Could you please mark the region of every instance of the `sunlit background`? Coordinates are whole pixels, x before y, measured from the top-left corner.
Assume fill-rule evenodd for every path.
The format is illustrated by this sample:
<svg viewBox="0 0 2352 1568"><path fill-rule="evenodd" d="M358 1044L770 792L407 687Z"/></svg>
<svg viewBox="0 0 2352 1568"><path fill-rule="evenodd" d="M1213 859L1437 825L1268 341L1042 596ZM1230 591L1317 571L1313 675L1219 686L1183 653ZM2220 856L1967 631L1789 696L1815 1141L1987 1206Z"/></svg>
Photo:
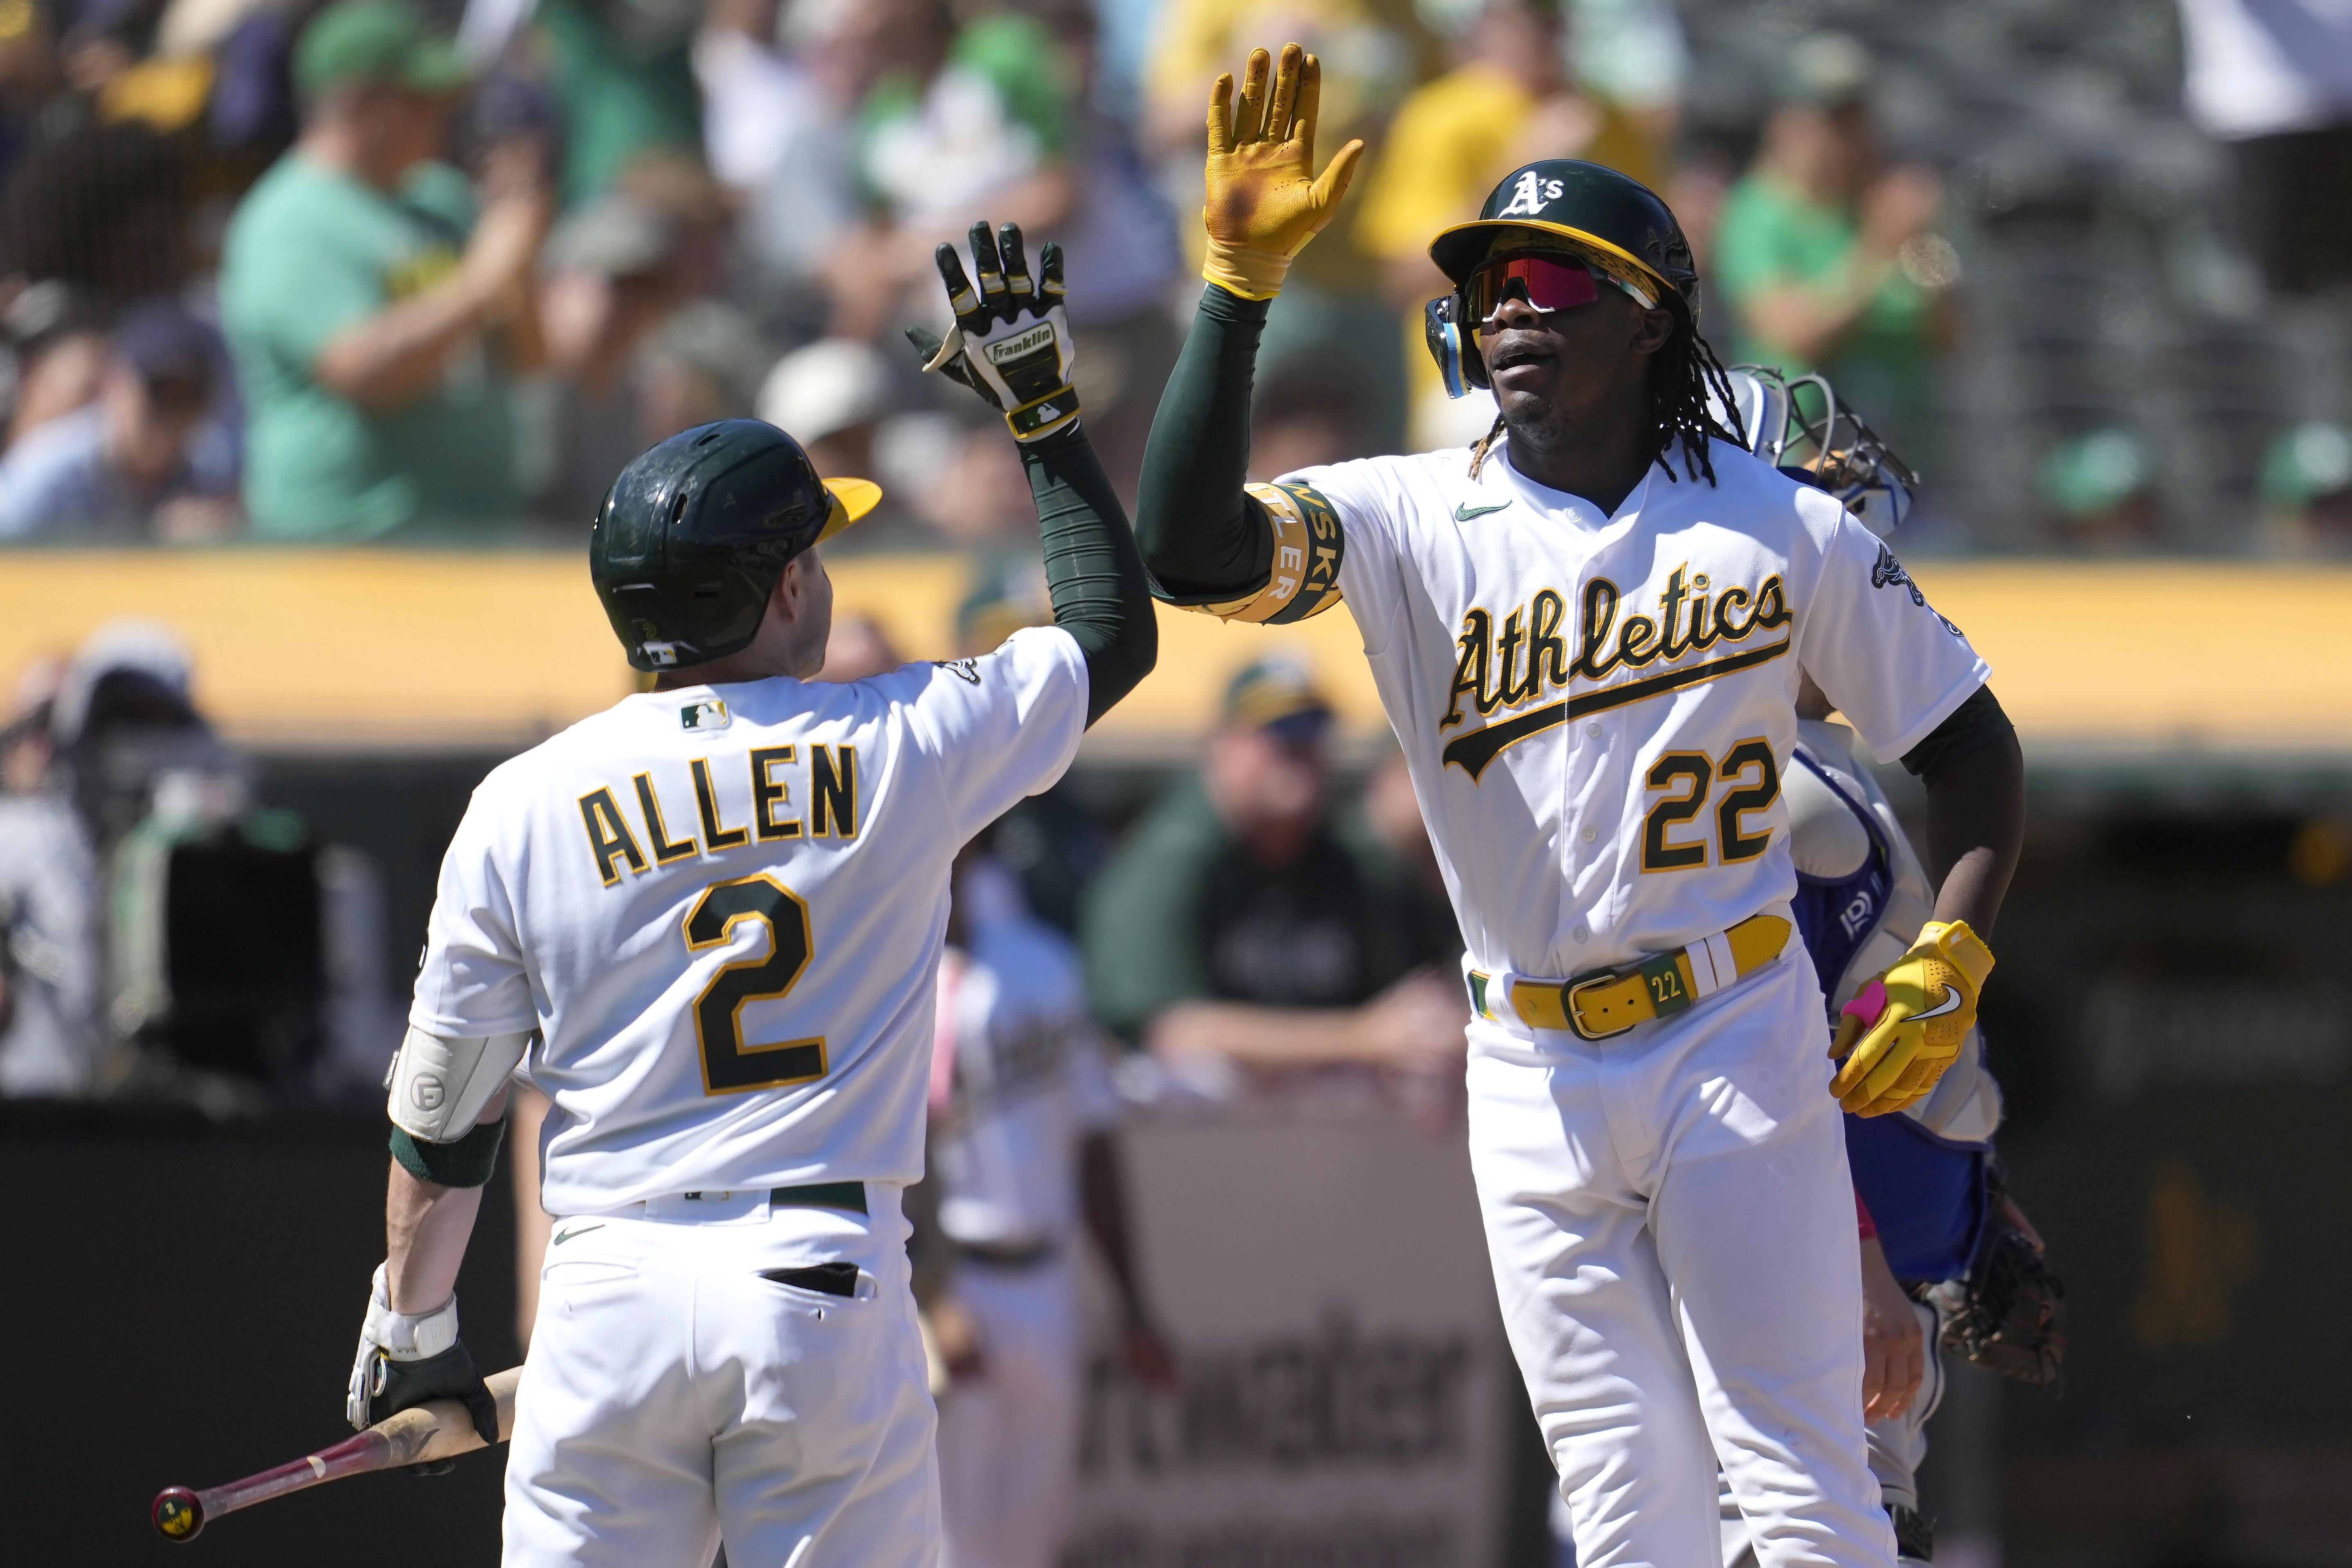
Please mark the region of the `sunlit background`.
<svg viewBox="0 0 2352 1568"><path fill-rule="evenodd" d="M2066 1376L2040 1392L1954 1364L1923 1487L1946 1568L2255 1568L2352 1563L2352 1343L2339 1329L2352 1225L2352 6L2314 0L434 0L442 80L356 94L373 34L311 0L0 0L0 1170L5 1173L11 1562L143 1561L146 1498L273 1465L335 1436L350 1334L380 1242L381 1093L444 844L488 768L635 688L586 580L586 528L612 476L643 446L704 421L756 415L793 432L826 472L878 479L884 510L824 549L840 608L831 676L981 651L1047 611L1020 463L990 412L920 371L902 328L943 325L930 250L984 216L1065 246L1087 427L1124 496L1197 292L1201 124L1208 81L1254 46L1298 39L1323 57L1325 145L1366 137L1366 167L1276 307L1257 372L1253 477L1350 456L1472 442L1494 416L1483 396L1449 403L1420 342L1429 237L1533 157L1591 157L1653 183L1688 229L1704 275L1702 328L1725 360L1824 371L1925 481L1893 549L1987 656L2027 747L2032 815L1982 1018L2011 1116L1999 1146L2069 1292ZM1164 613L1160 670L1090 736L1068 780L994 829L992 852L1082 955L1118 1067L1143 1273L1184 1366L1177 1390L1150 1391L1089 1348L1069 1565L1514 1566L1556 1563L1542 1454L1500 1339L1461 1145L1458 1038L1382 1047L1355 1069L1276 1074L1172 1046L1120 950L1128 898L1249 718L1227 696L1244 665L1280 654L1333 711L1322 833L1389 902L1328 1004L1398 1032L1391 983L1458 953L1349 617L1269 632ZM493 1562L498 1465L479 1457L446 1481L370 1476L243 1516L190 1549L227 1563ZM529 1179L488 1206L464 1283L468 1339L486 1367L517 1356L517 1254L530 1252Z"/></svg>

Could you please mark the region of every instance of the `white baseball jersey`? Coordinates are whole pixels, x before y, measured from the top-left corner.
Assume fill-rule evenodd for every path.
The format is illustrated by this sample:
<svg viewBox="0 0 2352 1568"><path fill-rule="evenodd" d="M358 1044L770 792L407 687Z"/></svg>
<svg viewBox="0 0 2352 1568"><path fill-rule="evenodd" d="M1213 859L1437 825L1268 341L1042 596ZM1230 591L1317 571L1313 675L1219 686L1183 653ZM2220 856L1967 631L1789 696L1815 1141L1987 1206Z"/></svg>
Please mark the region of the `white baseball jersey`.
<svg viewBox="0 0 2352 1568"><path fill-rule="evenodd" d="M953 1089L948 1119L932 1149L943 1190L940 1212L941 1230L957 1241L996 1246L1061 1240L1077 1221L1076 1161L1083 1135L1116 1124L1118 1106L1087 1009L1082 967L1066 938L1029 913L1012 877L993 863L982 860L959 873L957 895L966 936L965 949L940 968L940 1037L953 1045Z"/></svg>
<svg viewBox="0 0 2352 1568"><path fill-rule="evenodd" d="M1314 536L1322 500L1345 535L1336 581L1354 614L1389 718L1400 738L1465 939L1469 967L1492 974L1561 979L1686 945L1788 900L1795 890L1780 789L1795 736L1800 666L1809 672L1881 756L1906 753L1986 681L1990 666L1925 601L1890 551L1827 495L1794 482L1731 443L1712 444L1716 482L1652 467L1614 514L1519 476L1501 444L1474 481L1462 449L1316 467L1283 481Z"/></svg>
<svg viewBox="0 0 2352 1568"><path fill-rule="evenodd" d="M593 1213L669 1194L850 1180L906 1184L920 1179L929 1057L952 857L967 840L1021 797L1046 787L1066 768L1084 730L1088 677L1077 644L1062 630L1039 627L981 658L918 664L850 685L781 679L635 695L498 768L478 788L445 861L411 1018L415 1028L449 1038L539 1031L521 1071L552 1101L544 1133L542 1203L551 1213Z"/></svg>

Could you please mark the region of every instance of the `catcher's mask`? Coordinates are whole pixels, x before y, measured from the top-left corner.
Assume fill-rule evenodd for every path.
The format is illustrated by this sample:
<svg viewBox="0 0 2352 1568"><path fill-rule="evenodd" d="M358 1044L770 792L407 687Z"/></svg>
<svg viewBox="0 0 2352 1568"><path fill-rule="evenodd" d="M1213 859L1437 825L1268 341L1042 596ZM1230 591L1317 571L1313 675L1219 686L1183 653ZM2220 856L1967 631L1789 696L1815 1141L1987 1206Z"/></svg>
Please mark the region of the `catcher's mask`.
<svg viewBox="0 0 2352 1568"><path fill-rule="evenodd" d="M1598 278L1606 278L1646 306L1664 305L1674 310L1684 329L1695 329L1698 313L1698 281L1689 246L1666 204L1640 183L1607 166L1574 160L1540 160L1509 174L1490 193L1476 219L1444 229L1430 245L1430 256L1455 287L1449 295L1428 302L1423 315L1427 342L1450 397L1491 385L1474 338L1477 325L1468 296L1471 278L1501 253L1522 252L1570 256Z"/></svg>
<svg viewBox="0 0 2352 1568"><path fill-rule="evenodd" d="M1727 410L1710 388L1710 411L1726 428L1738 432L1752 452L1792 477L1832 494L1875 535L1890 534L1907 516L1919 478L1837 394L1827 379L1816 372L1791 378L1772 368L1743 363L1727 371L1735 403Z"/></svg>

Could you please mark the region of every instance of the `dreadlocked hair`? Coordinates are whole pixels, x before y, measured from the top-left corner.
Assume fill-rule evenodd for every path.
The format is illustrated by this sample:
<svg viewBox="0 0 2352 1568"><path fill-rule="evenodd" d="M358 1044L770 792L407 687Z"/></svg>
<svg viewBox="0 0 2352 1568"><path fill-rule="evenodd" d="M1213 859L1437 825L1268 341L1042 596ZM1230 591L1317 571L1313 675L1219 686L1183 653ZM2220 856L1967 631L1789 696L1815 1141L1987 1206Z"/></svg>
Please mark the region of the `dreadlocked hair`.
<svg viewBox="0 0 2352 1568"><path fill-rule="evenodd" d="M1714 437L1744 446L1737 404L1725 369L1685 308L1674 310L1679 329L1660 351L1651 382L1652 413L1658 447L1655 461L1672 481L1677 476L1664 459L1667 448L1679 442L1686 467L1705 476L1710 486L1717 483L1707 443ZM1710 392L1730 414L1735 428L1726 429L1710 408Z"/></svg>
<svg viewBox="0 0 2352 1568"><path fill-rule="evenodd" d="M1684 311L1675 310L1678 329L1661 351L1652 380L1652 414L1657 445L1654 459L1671 481L1678 478L1665 460L1666 450L1679 440L1686 467L1704 476L1711 486L1716 481L1707 443L1717 437L1745 447L1737 404L1727 373L1713 350ZM1472 446L1467 477L1475 480L1495 444L1506 434L1507 421L1500 413L1487 433ZM1710 408L1710 392L1731 414L1734 428L1726 429Z"/></svg>
<svg viewBox="0 0 2352 1568"><path fill-rule="evenodd" d="M1487 456L1496 442L1506 433L1506 420L1500 412L1487 433L1473 444L1467 476L1474 481L1477 478Z"/></svg>

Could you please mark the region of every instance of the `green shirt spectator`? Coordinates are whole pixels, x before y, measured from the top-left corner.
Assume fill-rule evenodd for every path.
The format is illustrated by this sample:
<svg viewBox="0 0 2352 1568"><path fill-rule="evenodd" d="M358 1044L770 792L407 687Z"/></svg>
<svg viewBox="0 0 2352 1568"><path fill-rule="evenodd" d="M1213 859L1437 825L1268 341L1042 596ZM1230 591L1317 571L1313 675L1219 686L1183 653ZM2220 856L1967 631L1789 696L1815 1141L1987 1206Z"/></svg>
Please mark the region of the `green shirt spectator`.
<svg viewBox="0 0 2352 1568"><path fill-rule="evenodd" d="M544 0L536 17L551 58L551 85L563 114L564 133L562 195L568 207L608 190L642 153L663 149L701 156L702 102L690 59L697 7L680 11L667 26L650 20L651 9L619 4L584 4L580 0Z"/></svg>
<svg viewBox="0 0 2352 1568"><path fill-rule="evenodd" d="M341 0L312 21L297 50L296 77L307 102L302 139L248 193L229 226L220 277L224 320L247 404L246 506L257 536L357 540L417 521L463 523L511 517L517 507L509 384L497 350L528 362L538 344L527 279L548 217L546 199L523 178L489 202L478 223L464 176L433 161L461 69L446 42L426 36L413 12L391 0ZM492 325L505 328L503 345L485 334Z"/></svg>
<svg viewBox="0 0 2352 1568"><path fill-rule="evenodd" d="M1734 359L1777 367L1791 375L1820 370L1918 467L1924 465L1932 363L1945 335L1939 292L1958 270L1950 246L1928 229L1942 196L1935 175L1916 167L1882 168L1874 118L1865 95L1873 76L1868 57L1853 40L1825 33L1808 39L1791 55L1756 165L1727 196L1717 235L1711 270L1737 315Z"/></svg>
<svg viewBox="0 0 2352 1568"><path fill-rule="evenodd" d="M937 71L926 77L914 68L892 72L875 86L858 112L856 161L862 183L902 222L926 222L961 214L974 200L1064 159L1068 151L1070 106L1065 69L1054 37L1036 21L1016 14L984 17L960 29Z"/></svg>
<svg viewBox="0 0 2352 1568"><path fill-rule="evenodd" d="M1393 866L1337 829L1328 810L1329 774L1323 744L1330 712L1304 674L1269 660L1237 676L1200 779L1181 781L1147 815L1086 896L1080 931L1095 1013L1108 1028L1166 1058L1209 1057L1259 1070L1343 1064L1408 1065L1460 1057L1466 1010L1460 978L1434 969L1454 953L1421 951Z"/></svg>

